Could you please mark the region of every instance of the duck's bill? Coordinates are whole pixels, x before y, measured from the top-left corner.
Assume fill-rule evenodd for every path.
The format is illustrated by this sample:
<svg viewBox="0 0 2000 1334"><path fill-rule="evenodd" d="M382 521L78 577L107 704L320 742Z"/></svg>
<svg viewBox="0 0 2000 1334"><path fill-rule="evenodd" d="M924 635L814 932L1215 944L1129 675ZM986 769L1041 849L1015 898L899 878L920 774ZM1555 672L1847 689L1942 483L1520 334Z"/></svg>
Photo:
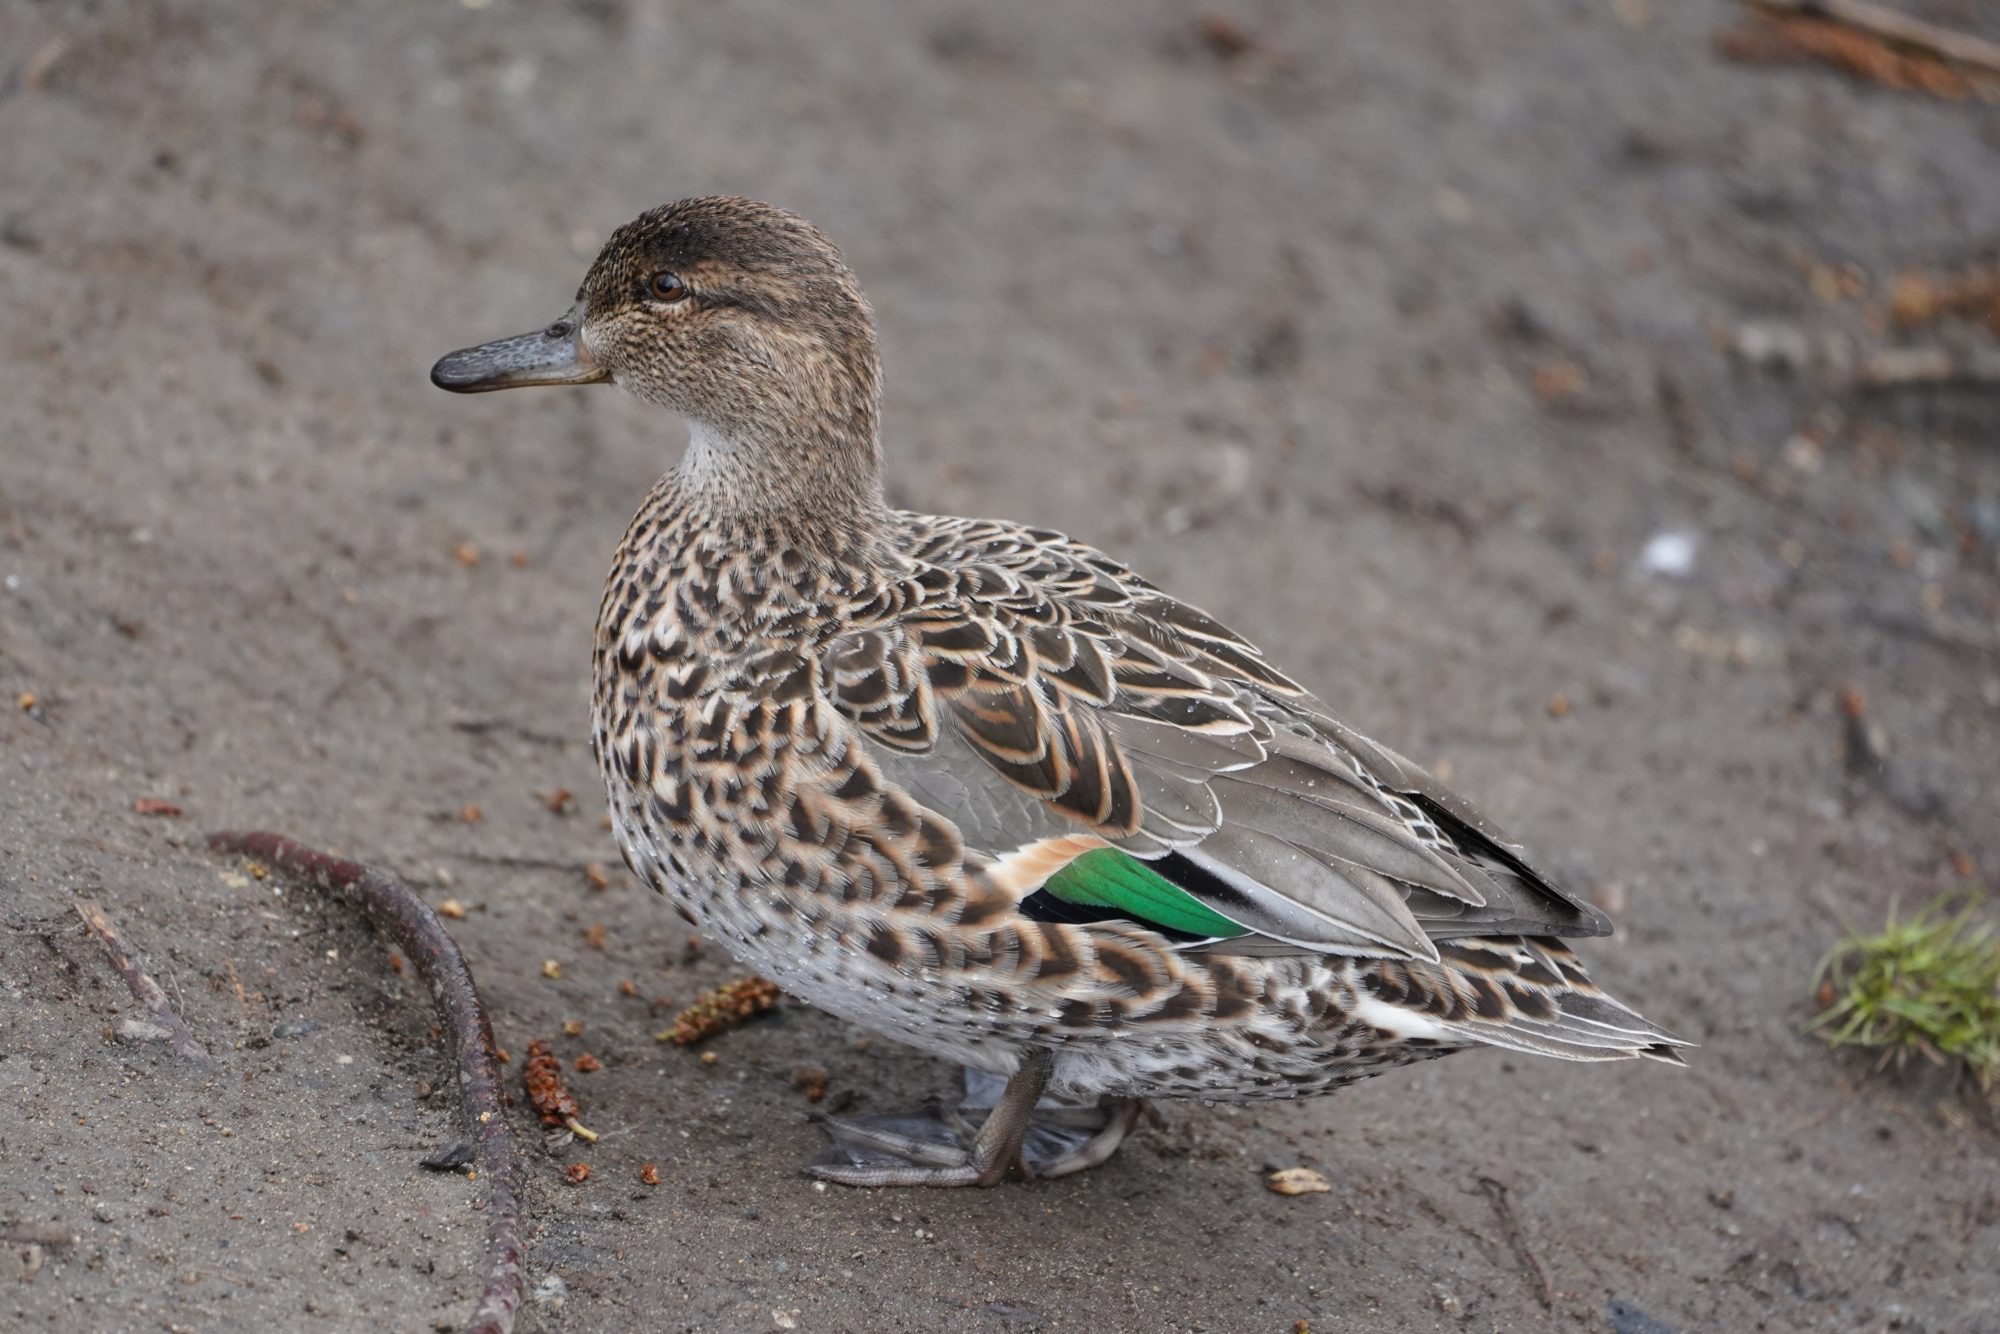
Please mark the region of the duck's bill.
<svg viewBox="0 0 2000 1334"><path fill-rule="evenodd" d="M474 393L524 387L587 384L607 380L610 374L591 356L583 344L574 314L543 330L495 341L451 353L436 362L430 374L433 385L453 392Z"/></svg>

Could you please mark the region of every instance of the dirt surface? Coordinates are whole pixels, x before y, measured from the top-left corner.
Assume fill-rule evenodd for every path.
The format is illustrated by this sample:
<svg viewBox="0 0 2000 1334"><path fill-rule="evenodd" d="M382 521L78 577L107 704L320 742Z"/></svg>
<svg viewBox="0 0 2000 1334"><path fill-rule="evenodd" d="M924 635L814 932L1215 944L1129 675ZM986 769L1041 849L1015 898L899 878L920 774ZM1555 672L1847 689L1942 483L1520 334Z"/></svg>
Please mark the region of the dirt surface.
<svg viewBox="0 0 2000 1334"><path fill-rule="evenodd" d="M416 1165L458 1133L424 995L346 913L201 852L202 829L266 826L394 868L468 914L455 924L515 1059L536 1036L604 1068L570 1076L601 1143L532 1154L529 1328L974 1331L1516 1329L2000 1330L2000 1154L1943 1089L1874 1077L1802 1034L1814 964L1842 927L2000 869L2000 440L1990 391L1854 391L1839 347L1992 346L1971 321L1896 331L1880 315L1894 273L1992 262L2000 234L2000 110L1866 88L1820 69L1726 63L1710 42L1739 12L1717 0L1428 5L1247 4L1204 32L1195 5L458 3L50 5L4 0L0 35L0 1236L0 1325L71 1329L449 1329L467 1321L483 1273L481 1183ZM425 383L438 353L554 318L607 230L663 199L717 190L760 195L808 213L843 243L882 315L894 497L908 506L1025 518L1087 536L1253 635L1362 729L1436 765L1619 920L1588 953L1604 983L1701 1045L1685 1072L1462 1055L1296 1107L1174 1108L1106 1168L1056 1184L917 1194L818 1189L796 1170L819 1146L795 1071L824 1066L833 1103L911 1105L950 1073L795 1006L714 1040L712 1065L652 1037L731 967L616 865L586 744L588 633L611 546L682 432L614 391L451 399ZM141 1012L72 909L97 902L144 957L215 1062L209 1072L117 1031ZM1886 774L1849 771L1838 693L1855 686L1889 745ZM1332 1192L1281 1199L1265 1168L1320 1169ZM1685 578L1647 569L1659 533L1693 539ZM1941 0L1925 12L2000 37L2000 15ZM1748 325L1758 367L1725 350Z"/></svg>

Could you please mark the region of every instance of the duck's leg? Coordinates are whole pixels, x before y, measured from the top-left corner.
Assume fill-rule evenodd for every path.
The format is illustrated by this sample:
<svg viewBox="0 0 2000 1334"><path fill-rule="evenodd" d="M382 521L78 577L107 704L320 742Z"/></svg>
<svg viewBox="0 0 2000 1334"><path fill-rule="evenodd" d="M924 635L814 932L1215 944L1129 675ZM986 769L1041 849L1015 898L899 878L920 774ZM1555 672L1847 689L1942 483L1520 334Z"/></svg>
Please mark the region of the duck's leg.
<svg viewBox="0 0 2000 1334"><path fill-rule="evenodd" d="M1022 1149L1022 1163L1035 1178L1061 1177L1097 1166L1112 1157L1135 1126L1146 1105L1138 1098L1108 1100L1094 1107L1066 1109L1062 1119L1051 1115L1048 1109L1037 1109Z"/></svg>
<svg viewBox="0 0 2000 1334"><path fill-rule="evenodd" d="M834 1143L806 1169L821 1179L857 1186L994 1186L1016 1167L1029 1177L1065 1175L1100 1163L1112 1154L1137 1117L1138 1103L1129 1100L1100 1108L1041 1102L1053 1062L1049 1051L1032 1048L996 1099L980 1096L999 1081L968 1071L968 1098L956 1108L936 1108L930 1114L848 1118L814 1117Z"/></svg>
<svg viewBox="0 0 2000 1334"><path fill-rule="evenodd" d="M1111 1099L1085 1103L1054 1097L1042 1097L1034 1107L1021 1150L1021 1162L1027 1174L1036 1179L1068 1175L1098 1165L1112 1157L1145 1108L1142 1100L1133 1098ZM966 1094L956 1110L961 1119L975 1120L997 1105L1004 1083L997 1077L968 1067L965 1071Z"/></svg>

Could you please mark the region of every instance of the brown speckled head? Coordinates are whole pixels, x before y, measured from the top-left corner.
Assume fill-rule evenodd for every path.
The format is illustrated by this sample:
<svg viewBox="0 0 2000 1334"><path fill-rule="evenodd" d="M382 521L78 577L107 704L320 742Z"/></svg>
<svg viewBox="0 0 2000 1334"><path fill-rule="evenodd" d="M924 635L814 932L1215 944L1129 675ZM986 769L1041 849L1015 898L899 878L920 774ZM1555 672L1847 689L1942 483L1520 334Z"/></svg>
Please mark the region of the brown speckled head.
<svg viewBox="0 0 2000 1334"><path fill-rule="evenodd" d="M879 374L872 312L837 248L810 221L774 206L739 197L688 198L648 212L614 231L587 273L570 311L544 330L452 353L433 367L432 382L458 392L610 380L690 421L695 446L684 469L693 479L762 508L832 495L851 505L879 497L876 432Z"/></svg>
<svg viewBox="0 0 2000 1334"><path fill-rule="evenodd" d="M810 221L773 206L737 197L687 199L651 211L614 231L577 292L583 345L616 381L726 439L748 440L803 412L847 422L864 413L871 431L878 376L872 313L838 250ZM789 421L792 431L808 423Z"/></svg>

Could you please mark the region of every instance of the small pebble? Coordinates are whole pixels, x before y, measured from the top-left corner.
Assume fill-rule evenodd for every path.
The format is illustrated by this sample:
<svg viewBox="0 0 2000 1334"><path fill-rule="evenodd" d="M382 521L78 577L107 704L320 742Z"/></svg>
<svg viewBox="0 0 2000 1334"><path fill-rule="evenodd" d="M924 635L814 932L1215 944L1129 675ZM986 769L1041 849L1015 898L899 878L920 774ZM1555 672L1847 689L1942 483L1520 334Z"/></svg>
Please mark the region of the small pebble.
<svg viewBox="0 0 2000 1334"><path fill-rule="evenodd" d="M537 1309L545 1313L553 1314L562 1310L567 1301L567 1285L559 1275L552 1273L540 1280L533 1292L532 1299Z"/></svg>
<svg viewBox="0 0 2000 1334"><path fill-rule="evenodd" d="M169 1041L173 1036L171 1030L160 1024L136 1018L128 1018L121 1021L116 1030L117 1037L121 1040L131 1042L148 1042Z"/></svg>
<svg viewBox="0 0 2000 1334"><path fill-rule="evenodd" d="M1674 580L1685 580L1694 573L1699 546L1698 540L1693 534L1677 531L1663 531L1650 538L1639 555L1639 567L1644 573Z"/></svg>

